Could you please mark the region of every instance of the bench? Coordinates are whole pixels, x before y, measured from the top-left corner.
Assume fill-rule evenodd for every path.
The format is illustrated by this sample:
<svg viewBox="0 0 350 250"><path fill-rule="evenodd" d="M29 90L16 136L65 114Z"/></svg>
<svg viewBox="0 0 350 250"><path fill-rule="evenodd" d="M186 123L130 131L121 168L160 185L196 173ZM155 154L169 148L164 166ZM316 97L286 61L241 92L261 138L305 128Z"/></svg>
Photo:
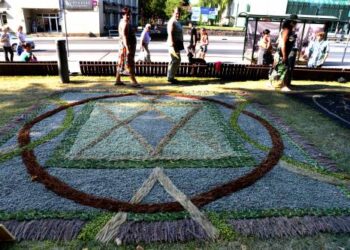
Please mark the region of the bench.
<svg viewBox="0 0 350 250"><path fill-rule="evenodd" d="M39 62L10 62L12 63L6 62L0 62L0 75L3 76L29 75L39 75L44 76L48 75L52 76L53 75L57 76L58 74L58 65L57 61L41 61Z"/></svg>

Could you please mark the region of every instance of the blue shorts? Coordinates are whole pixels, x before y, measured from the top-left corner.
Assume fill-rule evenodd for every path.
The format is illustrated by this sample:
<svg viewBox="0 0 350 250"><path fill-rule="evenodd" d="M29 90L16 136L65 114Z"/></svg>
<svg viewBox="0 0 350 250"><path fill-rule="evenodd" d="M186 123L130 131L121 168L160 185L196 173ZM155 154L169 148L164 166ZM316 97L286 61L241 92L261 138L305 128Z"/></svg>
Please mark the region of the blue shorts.
<svg viewBox="0 0 350 250"><path fill-rule="evenodd" d="M206 53L207 51L207 45L201 45L200 48L201 52L202 52Z"/></svg>

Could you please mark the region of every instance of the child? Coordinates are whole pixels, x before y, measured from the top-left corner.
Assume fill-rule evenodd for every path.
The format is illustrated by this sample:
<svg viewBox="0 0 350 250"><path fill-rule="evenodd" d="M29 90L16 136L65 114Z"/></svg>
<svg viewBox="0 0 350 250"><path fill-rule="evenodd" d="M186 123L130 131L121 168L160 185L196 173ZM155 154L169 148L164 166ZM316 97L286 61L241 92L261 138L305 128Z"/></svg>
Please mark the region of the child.
<svg viewBox="0 0 350 250"><path fill-rule="evenodd" d="M209 42L208 34L205 28L201 28L200 37L200 51L199 58L205 59L205 56L207 52L207 49Z"/></svg>
<svg viewBox="0 0 350 250"><path fill-rule="evenodd" d="M273 64L272 49L270 37L270 30L266 29L265 29L262 34L263 34L261 38L258 43L259 48L258 55L258 64L267 65Z"/></svg>
<svg viewBox="0 0 350 250"><path fill-rule="evenodd" d="M31 49L31 45L28 43L24 43L23 45L24 51L21 55L20 57L20 61L25 62L37 62L37 58L33 54Z"/></svg>

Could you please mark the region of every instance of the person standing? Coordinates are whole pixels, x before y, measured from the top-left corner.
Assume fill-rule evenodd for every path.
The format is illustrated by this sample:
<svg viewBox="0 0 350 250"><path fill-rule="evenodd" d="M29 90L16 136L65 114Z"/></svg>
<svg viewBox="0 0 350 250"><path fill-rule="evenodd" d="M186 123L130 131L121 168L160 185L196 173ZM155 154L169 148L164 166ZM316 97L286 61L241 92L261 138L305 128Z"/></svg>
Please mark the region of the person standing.
<svg viewBox="0 0 350 250"><path fill-rule="evenodd" d="M208 34L205 28L201 28L200 37L200 51L199 58L205 59L205 56L207 52L207 49L209 42Z"/></svg>
<svg viewBox="0 0 350 250"><path fill-rule="evenodd" d="M269 78L271 82L276 83L275 87L283 91L290 91L289 87L291 83L292 71L294 67L295 59L295 53L296 55L295 47L296 39L297 37L294 30L296 26L297 22L297 15L292 14L289 19L285 20L282 25L282 29L279 36L278 40L278 44L277 51L274 57L273 69L270 73Z"/></svg>
<svg viewBox="0 0 350 250"><path fill-rule="evenodd" d="M134 28L132 26L130 23L130 19L131 13L130 9L125 6L122 10L122 18L120 22L118 27L119 37L119 44L120 42L119 51L119 59L116 70L116 78L115 85L125 85L121 80L121 74L126 74L130 76L131 82L131 86L139 88L143 86L137 83L135 76L135 55L137 42Z"/></svg>
<svg viewBox="0 0 350 250"><path fill-rule="evenodd" d="M23 32L23 27L21 26L19 26L17 32L18 30L17 35L19 42L19 44L17 46L17 55L20 56L24 49L23 48L24 43L25 45L26 40L26 36Z"/></svg>
<svg viewBox="0 0 350 250"><path fill-rule="evenodd" d="M308 61L307 66L311 68L314 68L321 67L324 63L328 56L329 52L329 45L328 41L325 40L325 33L323 32L318 32L316 35L316 40L313 42L308 50L308 54L307 57L309 58Z"/></svg>
<svg viewBox="0 0 350 250"><path fill-rule="evenodd" d="M37 23L36 19L33 19L32 22L32 27L31 25L32 29L32 33L37 33Z"/></svg>
<svg viewBox="0 0 350 250"><path fill-rule="evenodd" d="M196 53L196 46L198 39L197 30L195 26L194 26L192 22L188 22L190 23L188 24L190 29L190 43L188 47L188 51L193 53L194 57Z"/></svg>
<svg viewBox="0 0 350 250"><path fill-rule="evenodd" d="M258 53L258 59L257 64L264 65L269 65L273 63L272 50L272 48L270 36L270 30L266 29L265 29L262 34L262 36L258 43L259 48Z"/></svg>
<svg viewBox="0 0 350 250"><path fill-rule="evenodd" d="M140 50L142 55L142 59L146 62L151 62L151 58L149 48L149 44L151 40L150 33L151 28L151 24L146 24L144 29L143 30L142 34L141 32L140 43Z"/></svg>
<svg viewBox="0 0 350 250"><path fill-rule="evenodd" d="M179 20L181 15L180 7L176 7L173 12L173 16L169 19L167 27L168 38L167 39L167 43L169 47L169 52L171 59L171 60L168 66L167 77L168 82L172 83L176 83L179 82L175 79L175 75L180 65L181 61L180 51L184 49L183 38L183 33L182 26Z"/></svg>
<svg viewBox="0 0 350 250"><path fill-rule="evenodd" d="M9 27L5 27L3 30L3 34L1 36L0 40L2 44L5 55L5 58L6 62L13 62L14 53L13 52L11 45L9 31L10 31ZM9 59L9 55L10 53L10 57Z"/></svg>

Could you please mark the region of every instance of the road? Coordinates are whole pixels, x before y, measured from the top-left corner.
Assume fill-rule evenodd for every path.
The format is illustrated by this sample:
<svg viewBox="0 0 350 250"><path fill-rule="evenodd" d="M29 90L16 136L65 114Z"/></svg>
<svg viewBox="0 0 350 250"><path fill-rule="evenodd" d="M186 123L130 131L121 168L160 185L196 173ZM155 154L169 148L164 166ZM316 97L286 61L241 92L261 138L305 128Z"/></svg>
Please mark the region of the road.
<svg viewBox="0 0 350 250"><path fill-rule="evenodd" d="M106 37L98 38L79 38L73 37L68 39L68 46L70 66L73 72L78 68L77 63L80 61L116 61L117 57L117 50L119 41L117 37L110 38ZM210 37L210 43L208 47L208 52L206 58L206 62L213 62L220 61L224 63L249 63L242 60L242 55L244 39L243 37ZM56 45L56 39L66 39L64 38L34 38L36 46L34 53L37 57L39 61L57 60ZM325 66L332 67L339 67L350 68L350 49L347 51L344 63L341 62L346 44L345 42L341 43L330 42L330 53ZM150 45L151 57L152 61L164 62L169 60L169 56L167 50L167 46L165 41L151 41ZM182 62L188 62L187 57L184 50L182 53ZM0 60L4 60L4 53L0 53ZM185 44L188 44L188 37L185 35ZM15 61L20 59L15 54ZM137 49L136 58L139 52Z"/></svg>

